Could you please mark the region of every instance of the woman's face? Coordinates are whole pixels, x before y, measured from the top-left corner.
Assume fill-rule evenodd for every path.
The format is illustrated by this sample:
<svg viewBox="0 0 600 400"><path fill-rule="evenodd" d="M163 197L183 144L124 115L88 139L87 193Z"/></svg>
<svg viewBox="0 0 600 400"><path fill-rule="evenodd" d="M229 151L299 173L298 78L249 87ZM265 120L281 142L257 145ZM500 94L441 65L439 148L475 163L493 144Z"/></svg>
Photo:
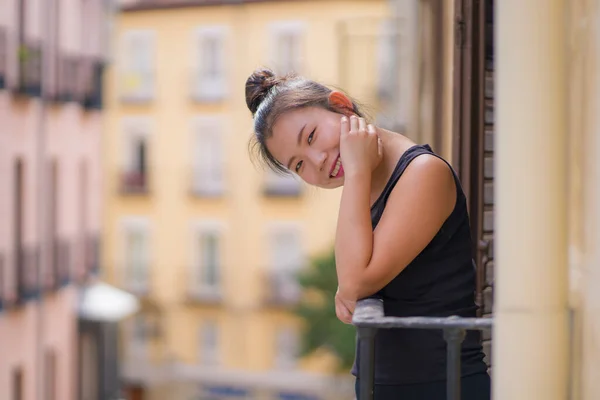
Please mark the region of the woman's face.
<svg viewBox="0 0 600 400"><path fill-rule="evenodd" d="M292 172L301 177L306 183L323 188L335 188L343 185L344 179L344 172L341 164L339 147L340 141L342 115L319 107L309 107L292 110L281 115L274 124L271 137L266 141L267 148L278 161Z"/></svg>

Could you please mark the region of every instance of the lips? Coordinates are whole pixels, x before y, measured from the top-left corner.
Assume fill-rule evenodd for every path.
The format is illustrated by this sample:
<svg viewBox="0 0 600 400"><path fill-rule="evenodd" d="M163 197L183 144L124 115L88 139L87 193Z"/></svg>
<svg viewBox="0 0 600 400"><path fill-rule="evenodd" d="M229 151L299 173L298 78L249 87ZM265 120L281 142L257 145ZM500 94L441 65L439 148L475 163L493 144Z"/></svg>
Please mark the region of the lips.
<svg viewBox="0 0 600 400"><path fill-rule="evenodd" d="M342 176L343 176L343 168L339 154L331 169L330 174L329 173L330 178L338 178Z"/></svg>

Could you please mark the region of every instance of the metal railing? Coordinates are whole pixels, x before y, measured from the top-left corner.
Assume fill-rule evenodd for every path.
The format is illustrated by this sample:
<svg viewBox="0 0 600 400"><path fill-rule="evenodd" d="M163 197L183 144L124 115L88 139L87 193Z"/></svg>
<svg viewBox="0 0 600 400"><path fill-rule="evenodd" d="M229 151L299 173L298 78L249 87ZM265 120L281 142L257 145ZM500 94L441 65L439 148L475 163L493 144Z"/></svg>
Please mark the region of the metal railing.
<svg viewBox="0 0 600 400"><path fill-rule="evenodd" d="M23 94L30 96L41 96L41 79L42 45L40 42L29 39L19 42L18 51L18 90Z"/></svg>
<svg viewBox="0 0 600 400"><path fill-rule="evenodd" d="M357 302L352 321L353 325L357 327L360 343L358 350L360 354L359 377L360 384L358 396L358 400L373 400L375 355L374 346L377 329L403 328L408 329L442 329L447 343L447 377L446 384L448 400L461 400L461 347L467 330L491 330L493 323L493 318L466 318L454 316L448 317L388 317L384 315L383 301L376 299L365 299Z"/></svg>
<svg viewBox="0 0 600 400"><path fill-rule="evenodd" d="M8 33L6 28L0 25L0 89L6 88L6 82L7 76L6 76L8 64L7 59L8 61Z"/></svg>
<svg viewBox="0 0 600 400"><path fill-rule="evenodd" d="M119 176L120 182L119 181L120 189L121 193L126 194L147 194L149 190L149 174L148 170L137 170L127 170L121 171Z"/></svg>

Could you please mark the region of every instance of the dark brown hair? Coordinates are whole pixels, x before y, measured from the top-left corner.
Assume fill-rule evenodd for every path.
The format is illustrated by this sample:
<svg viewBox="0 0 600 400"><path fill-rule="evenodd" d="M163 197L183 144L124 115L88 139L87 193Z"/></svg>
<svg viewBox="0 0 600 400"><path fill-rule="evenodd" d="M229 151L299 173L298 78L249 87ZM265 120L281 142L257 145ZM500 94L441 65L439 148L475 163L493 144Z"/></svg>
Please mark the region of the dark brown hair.
<svg viewBox="0 0 600 400"><path fill-rule="evenodd" d="M314 81L292 74L277 77L271 69L258 68L248 78L245 85L246 104L251 112L254 120L254 135L250 142L250 152L263 162L275 172L286 174L291 173L285 166L275 159L266 146L266 140L272 136L272 128L279 117L285 113L299 108L312 107L319 107L340 114L340 110L330 104L329 99L332 90L324 85ZM363 115L356 102L352 101L354 113L362 117Z"/></svg>

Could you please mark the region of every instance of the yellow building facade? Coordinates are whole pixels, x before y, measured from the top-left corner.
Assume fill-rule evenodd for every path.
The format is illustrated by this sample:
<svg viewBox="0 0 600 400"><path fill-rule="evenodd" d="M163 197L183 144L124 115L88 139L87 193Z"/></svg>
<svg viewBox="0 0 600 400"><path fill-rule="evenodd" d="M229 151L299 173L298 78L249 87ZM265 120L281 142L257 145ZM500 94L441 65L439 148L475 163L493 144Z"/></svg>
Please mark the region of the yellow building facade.
<svg viewBox="0 0 600 400"><path fill-rule="evenodd" d="M387 1L360 0L352 1L321 0L315 1L209 2L201 1L169 6L151 1L124 3L114 22L112 64L107 68L105 141L103 145L105 180L103 250L104 277L111 283L139 295L142 311L123 326L122 369L129 398L164 398L167 390L170 398L324 398L343 386L326 375L335 368L335 360L328 354L299 359L300 323L290 310L301 296L293 275L315 255L332 248L340 192L309 188L294 179L283 179L252 165L247 151L253 125L244 98L245 79L258 66L269 66L280 72L292 70L325 83L343 87L366 104L377 99L377 53L372 36L389 12ZM343 51L354 37L344 31L357 32L367 46L354 54Z"/></svg>

